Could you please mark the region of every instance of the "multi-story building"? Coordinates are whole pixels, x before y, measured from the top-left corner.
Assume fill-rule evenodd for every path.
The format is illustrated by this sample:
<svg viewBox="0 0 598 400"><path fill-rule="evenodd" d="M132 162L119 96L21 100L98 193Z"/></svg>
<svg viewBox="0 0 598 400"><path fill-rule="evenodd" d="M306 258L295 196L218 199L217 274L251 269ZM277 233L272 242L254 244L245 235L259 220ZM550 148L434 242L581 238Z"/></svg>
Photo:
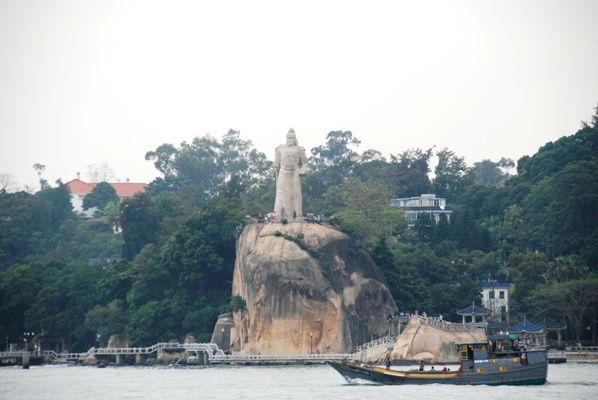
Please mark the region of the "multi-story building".
<svg viewBox="0 0 598 400"><path fill-rule="evenodd" d="M87 183L78 178L65 183L71 195L71 202L75 212L84 216L91 217L94 210L83 210L83 200L86 195L91 193L97 184L98 183ZM135 194L145 192L148 186L146 183L115 182L113 183L109 183L115 190L117 195L121 201L126 198L134 196Z"/></svg>
<svg viewBox="0 0 598 400"><path fill-rule="evenodd" d="M505 281L488 280L480 282L482 297L482 305L490 311L489 318L495 322L503 322L507 324L509 323L509 291L508 293L509 283Z"/></svg>
<svg viewBox="0 0 598 400"><path fill-rule="evenodd" d="M446 199L437 197L435 194L423 194L418 197L399 198L391 200L391 205L403 208L405 211L405 218L409 226L410 225L414 225L417 220L423 216L428 217L433 220L438 224L443 217L450 223L450 217L452 210L446 206Z"/></svg>

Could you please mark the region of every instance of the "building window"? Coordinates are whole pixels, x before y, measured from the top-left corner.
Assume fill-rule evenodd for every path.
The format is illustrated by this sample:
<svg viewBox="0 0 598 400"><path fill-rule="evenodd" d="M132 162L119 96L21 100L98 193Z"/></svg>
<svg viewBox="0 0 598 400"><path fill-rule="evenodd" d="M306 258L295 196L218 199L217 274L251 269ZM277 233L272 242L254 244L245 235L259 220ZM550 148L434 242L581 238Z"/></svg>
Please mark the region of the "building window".
<svg viewBox="0 0 598 400"><path fill-rule="evenodd" d="M490 290L488 296L489 299L494 299L495 297L495 295L494 290Z"/></svg>
<svg viewBox="0 0 598 400"><path fill-rule="evenodd" d="M499 297L500 299L504 299L505 297L505 292L503 291L499 291Z"/></svg>

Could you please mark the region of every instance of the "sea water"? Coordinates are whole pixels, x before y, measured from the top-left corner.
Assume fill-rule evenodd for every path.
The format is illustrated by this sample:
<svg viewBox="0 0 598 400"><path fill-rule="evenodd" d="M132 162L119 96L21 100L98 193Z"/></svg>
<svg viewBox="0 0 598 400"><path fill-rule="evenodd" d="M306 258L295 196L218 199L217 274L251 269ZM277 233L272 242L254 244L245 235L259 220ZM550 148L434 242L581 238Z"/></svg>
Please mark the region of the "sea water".
<svg viewBox="0 0 598 400"><path fill-rule="evenodd" d="M18 367L0 367L0 399L54 400L141 399L228 399L235 400L258 399L280 400L285 399L314 399L355 400L374 399L378 400L425 399L503 399L508 400L549 399L567 400L571 399L598 400L598 364L549 364L548 383L540 386L490 386L420 385L385 386L370 384L349 384L330 366L223 366L201 367L109 367L101 369L93 367L73 366L32 366L28 371Z"/></svg>

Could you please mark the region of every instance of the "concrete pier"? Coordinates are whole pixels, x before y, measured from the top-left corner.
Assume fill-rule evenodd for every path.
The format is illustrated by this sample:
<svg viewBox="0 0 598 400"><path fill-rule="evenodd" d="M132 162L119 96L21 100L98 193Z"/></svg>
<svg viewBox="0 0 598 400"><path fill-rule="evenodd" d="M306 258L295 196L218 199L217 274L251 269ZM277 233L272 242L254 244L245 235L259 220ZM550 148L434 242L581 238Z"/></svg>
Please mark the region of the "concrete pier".
<svg viewBox="0 0 598 400"><path fill-rule="evenodd" d="M145 358L142 354L136 354L135 357L135 365L140 366L138 365L143 365Z"/></svg>

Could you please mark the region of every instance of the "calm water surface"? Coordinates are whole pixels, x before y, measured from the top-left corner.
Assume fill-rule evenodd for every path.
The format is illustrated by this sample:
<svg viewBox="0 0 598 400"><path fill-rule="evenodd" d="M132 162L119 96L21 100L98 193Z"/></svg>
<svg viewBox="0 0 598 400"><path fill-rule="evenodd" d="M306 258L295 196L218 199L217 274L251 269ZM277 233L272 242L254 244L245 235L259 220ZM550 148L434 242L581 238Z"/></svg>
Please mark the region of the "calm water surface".
<svg viewBox="0 0 598 400"><path fill-rule="evenodd" d="M344 379L329 366L245 367L224 366L201 368L157 367L109 367L104 369L76 366L33 366L28 371L15 367L0 368L0 399L20 400L71 399L95 400L100 399L232 399L236 400L255 399L333 399L337 400L356 399L396 400L433 399L503 399L507 400L550 399L567 400L571 399L598 400L598 365L562 364L549 366L549 383L541 386L515 387L501 386L497 387L477 386L429 385L382 386L363 384L347 384Z"/></svg>

